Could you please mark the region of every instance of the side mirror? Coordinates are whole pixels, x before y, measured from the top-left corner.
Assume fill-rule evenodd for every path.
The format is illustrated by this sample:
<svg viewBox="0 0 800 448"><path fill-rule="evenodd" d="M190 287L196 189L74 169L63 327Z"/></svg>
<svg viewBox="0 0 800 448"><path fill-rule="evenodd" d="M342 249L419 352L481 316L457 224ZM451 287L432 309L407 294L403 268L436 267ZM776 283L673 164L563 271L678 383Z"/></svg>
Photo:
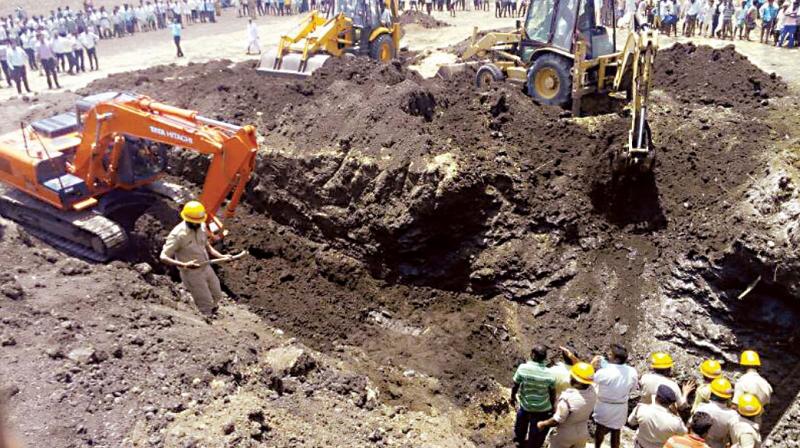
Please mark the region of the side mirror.
<svg viewBox="0 0 800 448"><path fill-rule="evenodd" d="M515 27L517 30L521 29L521 22L520 20L516 20L515 25Z"/></svg>

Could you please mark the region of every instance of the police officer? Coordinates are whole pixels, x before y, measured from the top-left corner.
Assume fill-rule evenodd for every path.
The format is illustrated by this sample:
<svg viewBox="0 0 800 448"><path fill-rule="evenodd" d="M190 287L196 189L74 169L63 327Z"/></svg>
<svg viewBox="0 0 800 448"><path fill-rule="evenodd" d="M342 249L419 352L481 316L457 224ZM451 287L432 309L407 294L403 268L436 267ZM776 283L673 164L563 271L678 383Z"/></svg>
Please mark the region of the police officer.
<svg viewBox="0 0 800 448"><path fill-rule="evenodd" d="M160 256L161 263L178 267L183 284L192 296L196 306L205 316L213 316L217 309L217 302L224 297L219 280L209 264L209 254L216 259L229 259L230 255L222 254L213 247L208 240L205 225L207 215L203 204L197 201L190 201L183 208L181 215L182 221L170 232L162 249Z"/></svg>

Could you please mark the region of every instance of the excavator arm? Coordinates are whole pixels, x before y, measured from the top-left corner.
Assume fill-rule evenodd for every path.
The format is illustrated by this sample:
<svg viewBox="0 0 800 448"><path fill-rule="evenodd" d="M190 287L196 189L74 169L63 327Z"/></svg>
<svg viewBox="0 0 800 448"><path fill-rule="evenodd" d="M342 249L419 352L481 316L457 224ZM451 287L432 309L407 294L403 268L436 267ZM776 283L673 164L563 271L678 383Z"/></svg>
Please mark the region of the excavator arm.
<svg viewBox="0 0 800 448"><path fill-rule="evenodd" d="M648 171L652 166L654 156L653 151L650 147L650 131L647 119L648 104L652 75L653 65L658 48L656 31L645 26L636 31L631 31L619 58L619 66L613 84L613 91L628 90L630 98L631 126L629 130L628 146L623 158L630 164L640 164Z"/></svg>
<svg viewBox="0 0 800 448"><path fill-rule="evenodd" d="M145 96L120 95L118 99L98 103L85 114L82 139L76 152L71 173L82 178L94 197L114 189L131 189L153 181L148 179L136 184L124 184L119 181L120 158L126 137L168 145L212 156L199 200L203 203L208 212L208 223L213 233L222 232L222 226L217 214L224 202L228 201L223 217L231 217L240 200L254 167L257 148L255 127L249 125L240 127L200 116L196 111L183 109L156 102Z"/></svg>

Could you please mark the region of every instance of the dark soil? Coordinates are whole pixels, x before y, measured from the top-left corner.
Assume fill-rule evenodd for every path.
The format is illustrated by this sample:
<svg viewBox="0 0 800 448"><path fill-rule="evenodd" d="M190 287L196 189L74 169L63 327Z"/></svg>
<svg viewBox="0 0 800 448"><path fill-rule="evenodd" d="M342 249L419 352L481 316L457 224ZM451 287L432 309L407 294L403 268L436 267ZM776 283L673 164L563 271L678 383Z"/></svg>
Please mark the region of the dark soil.
<svg viewBox="0 0 800 448"><path fill-rule="evenodd" d="M626 144L629 120L618 114L575 120L562 110L538 106L512 85L478 93L464 78L423 80L400 64L381 65L362 59L333 60L307 80L289 81L259 76L251 63L232 66L224 61L186 67L159 67L132 74L115 75L92 84L86 91L129 88L228 122L257 124L265 140L246 199L254 214L241 213L231 224L230 246L249 248L256 261L223 269L225 286L264 316L321 351L335 352L341 346L356 346L385 363L396 361L447 381L440 392L457 403L486 388L485 377L506 385L514 362L532 340L552 344L570 342L586 353L597 353L612 339L632 343L646 336L647 307L659 302L662 284L674 278L674 266L688 256L717 261L751 230L734 213L751 176L763 169L762 150L780 133L761 99L786 92L783 84L758 71L730 49L681 46L662 52L654 87L666 92L669 100L651 107L650 116L658 158L654 176L615 180L610 171L610 156ZM417 405L416 396L405 397L397 375L373 372L374 379L392 391L387 400ZM202 178L203 158L180 159L173 164L173 172L195 182ZM431 328L437 337L413 338L414 328ZM703 356L706 349L698 344L692 353ZM732 352L741 348L732 343L721 348Z"/></svg>
<svg viewBox="0 0 800 448"><path fill-rule="evenodd" d="M719 49L703 46L697 46L691 43L686 44L676 43L673 47L659 52L656 66L655 81L656 86L667 91L680 102L741 108L757 107L763 100L786 95L788 90L786 84L774 74L766 74L750 62L746 56L736 52L732 44Z"/></svg>

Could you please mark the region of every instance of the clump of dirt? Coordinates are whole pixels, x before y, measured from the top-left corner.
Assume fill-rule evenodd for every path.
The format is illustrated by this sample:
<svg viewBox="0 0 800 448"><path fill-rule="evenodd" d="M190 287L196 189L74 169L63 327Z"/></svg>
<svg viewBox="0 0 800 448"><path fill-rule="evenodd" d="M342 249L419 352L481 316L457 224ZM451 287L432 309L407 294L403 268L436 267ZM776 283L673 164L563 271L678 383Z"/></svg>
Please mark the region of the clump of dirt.
<svg viewBox="0 0 800 448"><path fill-rule="evenodd" d="M426 29L440 28L450 26L448 23L436 19L432 16L416 10L406 10L399 16L398 22L402 25L416 24Z"/></svg>
<svg viewBox="0 0 800 448"><path fill-rule="evenodd" d="M706 46L697 46L691 43L683 44L677 42L674 46L658 52L654 82L656 86L667 91L681 102L711 105L720 105L724 107L751 108L761 106L766 99L787 95L787 85L773 73L768 75L754 65L732 45L717 49Z"/></svg>

